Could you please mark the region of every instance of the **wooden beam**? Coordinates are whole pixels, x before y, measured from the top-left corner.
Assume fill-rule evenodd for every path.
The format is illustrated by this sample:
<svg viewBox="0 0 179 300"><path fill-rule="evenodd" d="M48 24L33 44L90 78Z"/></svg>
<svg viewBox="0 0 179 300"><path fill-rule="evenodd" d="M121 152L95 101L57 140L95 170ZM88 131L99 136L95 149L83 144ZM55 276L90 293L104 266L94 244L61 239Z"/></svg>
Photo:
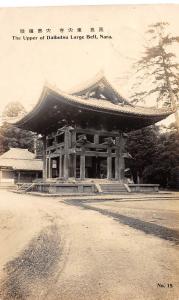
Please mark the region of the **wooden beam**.
<svg viewBox="0 0 179 300"><path fill-rule="evenodd" d="M47 151L53 150L56 150L59 146L59 148L63 146L64 146L64 142L60 143L56 143L58 144L51 146L47 146L46 150L47 148Z"/></svg>
<svg viewBox="0 0 179 300"><path fill-rule="evenodd" d="M100 130L95 130L91 129L87 128L89 129L78 128L80 127L76 128L76 132L79 133L83 133L95 135L96 134L100 136L111 136L115 137L119 136L119 131L112 131L108 132L110 131Z"/></svg>
<svg viewBox="0 0 179 300"><path fill-rule="evenodd" d="M106 144L100 144L90 143L86 143L86 144L82 146L85 148L92 148L107 149L108 147L108 145ZM115 149L117 147L115 146L111 146L111 149Z"/></svg>
<svg viewBox="0 0 179 300"><path fill-rule="evenodd" d="M85 151L84 154L85 152L85 156L92 156L103 157L107 157L108 155L108 153L107 152L93 151ZM81 155L82 154L82 150L76 152L77 155ZM112 153L111 156L114 157L116 156L115 153Z"/></svg>

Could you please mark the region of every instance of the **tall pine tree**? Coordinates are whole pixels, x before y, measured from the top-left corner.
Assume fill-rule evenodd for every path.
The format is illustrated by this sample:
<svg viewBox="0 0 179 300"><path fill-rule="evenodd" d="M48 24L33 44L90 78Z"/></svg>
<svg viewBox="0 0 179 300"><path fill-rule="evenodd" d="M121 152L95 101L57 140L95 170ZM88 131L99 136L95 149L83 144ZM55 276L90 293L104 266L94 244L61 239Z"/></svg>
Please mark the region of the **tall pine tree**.
<svg viewBox="0 0 179 300"><path fill-rule="evenodd" d="M161 103L162 106L169 107L175 111L175 117L177 126L179 129L179 117L177 109L179 106L179 65L176 61L176 56L173 50L174 44L179 42L179 36L173 36L167 32L168 23L161 22L149 26L149 30L147 32L148 40L148 44L145 48L144 54L142 58L138 60L135 66L136 68L137 78L136 82L133 87L132 102L135 103L149 99L154 94L157 104Z"/></svg>

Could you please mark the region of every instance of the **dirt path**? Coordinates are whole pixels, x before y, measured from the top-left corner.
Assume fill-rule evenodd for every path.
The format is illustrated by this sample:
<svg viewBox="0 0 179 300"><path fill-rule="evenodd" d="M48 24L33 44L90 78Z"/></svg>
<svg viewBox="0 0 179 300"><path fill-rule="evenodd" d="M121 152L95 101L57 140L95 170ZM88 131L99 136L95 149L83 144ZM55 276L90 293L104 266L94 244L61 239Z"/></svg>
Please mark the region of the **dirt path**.
<svg viewBox="0 0 179 300"><path fill-rule="evenodd" d="M135 300L142 299L149 300L174 299L179 300L179 280L178 247L176 240L178 232L176 227L163 223L154 224L153 228L157 231L157 225L170 230L165 234L169 236L175 231L175 239L165 238L152 232L146 232L127 223L132 218L143 223L145 210L149 215L149 210L145 203L139 204L132 203L133 207L118 204L114 201L108 202L107 207L102 203L88 203L87 210L77 199L76 202L64 201L57 198L43 198L26 195L19 195L1 191L0 206L0 299L5 300L18 299L71 300ZM157 207L153 207L154 212L158 214ZM115 214L120 214L121 219L117 219ZM148 219L145 226L152 224ZM141 210L141 219L140 221L139 206ZM166 205L164 216L168 208ZM174 213L179 213L173 209Z"/></svg>

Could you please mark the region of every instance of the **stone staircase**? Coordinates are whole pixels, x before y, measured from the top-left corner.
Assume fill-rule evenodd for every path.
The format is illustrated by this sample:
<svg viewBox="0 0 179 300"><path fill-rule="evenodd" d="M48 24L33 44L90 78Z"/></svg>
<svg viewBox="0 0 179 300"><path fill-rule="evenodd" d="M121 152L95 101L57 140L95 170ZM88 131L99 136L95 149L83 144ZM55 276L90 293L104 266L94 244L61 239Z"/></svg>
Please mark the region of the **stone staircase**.
<svg viewBox="0 0 179 300"><path fill-rule="evenodd" d="M119 183L107 183L103 184L100 184L101 192L104 194L128 194L130 192L125 184Z"/></svg>
<svg viewBox="0 0 179 300"><path fill-rule="evenodd" d="M20 193L24 193L32 190L34 185L34 183L24 183L19 185L18 186L18 187L16 191Z"/></svg>

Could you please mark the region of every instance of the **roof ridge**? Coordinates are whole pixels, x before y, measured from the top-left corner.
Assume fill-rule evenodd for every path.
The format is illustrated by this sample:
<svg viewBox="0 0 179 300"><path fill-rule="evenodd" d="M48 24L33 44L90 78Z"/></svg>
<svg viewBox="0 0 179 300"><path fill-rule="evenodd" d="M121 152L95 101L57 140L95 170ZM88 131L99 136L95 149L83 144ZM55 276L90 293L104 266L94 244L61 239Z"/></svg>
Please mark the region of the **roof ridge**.
<svg viewBox="0 0 179 300"><path fill-rule="evenodd" d="M122 100L128 104L126 105L129 105L133 107L135 106L129 102L131 101L129 101L121 95L118 91L111 83L108 78L107 79L105 75L102 79L105 80L107 84L108 84L115 94L121 98L122 98Z"/></svg>
<svg viewBox="0 0 179 300"><path fill-rule="evenodd" d="M81 84L78 85L78 87L69 89L67 92L70 94L75 94L83 91L84 90L85 90L94 84L100 81L105 75L104 76L104 71L102 70L97 73L96 74L93 78L87 80Z"/></svg>
<svg viewBox="0 0 179 300"><path fill-rule="evenodd" d="M10 147L9 151L10 150L14 149L17 150L22 150L25 151L23 150L28 151L31 153L34 153L30 151L26 148L14 147Z"/></svg>
<svg viewBox="0 0 179 300"><path fill-rule="evenodd" d="M15 157L1 157L2 156L4 155L2 155L0 156L0 160L3 159L7 159L7 160L11 159L16 160L16 159L21 160L37 160L39 159L33 158L21 158L17 157L19 158Z"/></svg>

